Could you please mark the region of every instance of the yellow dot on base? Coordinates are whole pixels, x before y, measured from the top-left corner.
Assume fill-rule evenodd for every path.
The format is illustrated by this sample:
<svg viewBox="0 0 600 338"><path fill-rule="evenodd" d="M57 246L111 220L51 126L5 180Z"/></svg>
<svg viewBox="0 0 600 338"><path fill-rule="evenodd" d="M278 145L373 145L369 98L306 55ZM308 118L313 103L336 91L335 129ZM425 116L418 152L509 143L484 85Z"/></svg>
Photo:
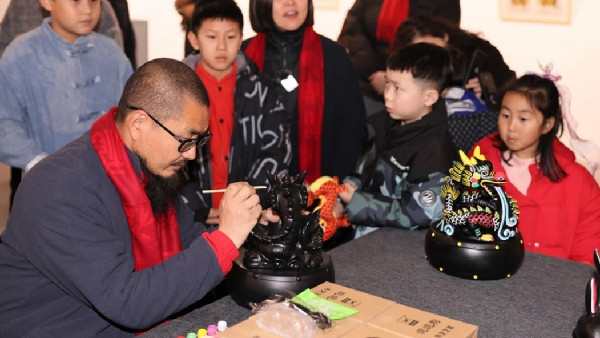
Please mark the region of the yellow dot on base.
<svg viewBox="0 0 600 338"><path fill-rule="evenodd" d="M434 237L435 235L436 234L432 232L431 236Z"/></svg>
<svg viewBox="0 0 600 338"><path fill-rule="evenodd" d="M473 275L473 279L476 279L474 280L478 279L478 276L477 275Z"/></svg>
<svg viewBox="0 0 600 338"><path fill-rule="evenodd" d="M443 272L443 267L441 267L440 266L439 271Z"/></svg>
<svg viewBox="0 0 600 338"><path fill-rule="evenodd" d="M457 246L461 247L462 245L462 243L461 242L457 242Z"/></svg>
<svg viewBox="0 0 600 338"><path fill-rule="evenodd" d="M507 276L505 277L510 278L511 276L511 274L507 274Z"/></svg>
<svg viewBox="0 0 600 338"><path fill-rule="evenodd" d="M499 245L496 245L495 248L497 250L499 250Z"/></svg>
<svg viewBox="0 0 600 338"><path fill-rule="evenodd" d="M428 258L428 256L426 254L425 257L426 261Z"/></svg>

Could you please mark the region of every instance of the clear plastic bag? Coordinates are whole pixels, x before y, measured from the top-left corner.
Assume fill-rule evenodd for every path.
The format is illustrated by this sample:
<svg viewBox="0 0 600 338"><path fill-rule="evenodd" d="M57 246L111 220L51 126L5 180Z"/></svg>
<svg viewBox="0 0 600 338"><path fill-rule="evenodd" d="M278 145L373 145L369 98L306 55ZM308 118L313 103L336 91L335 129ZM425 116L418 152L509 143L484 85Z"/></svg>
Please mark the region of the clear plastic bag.
<svg viewBox="0 0 600 338"><path fill-rule="evenodd" d="M258 327L264 330L278 335L285 338L306 338L315 337L317 330L317 326L314 320L310 316L291 307L285 303L272 303L261 307L257 314L257 323Z"/></svg>

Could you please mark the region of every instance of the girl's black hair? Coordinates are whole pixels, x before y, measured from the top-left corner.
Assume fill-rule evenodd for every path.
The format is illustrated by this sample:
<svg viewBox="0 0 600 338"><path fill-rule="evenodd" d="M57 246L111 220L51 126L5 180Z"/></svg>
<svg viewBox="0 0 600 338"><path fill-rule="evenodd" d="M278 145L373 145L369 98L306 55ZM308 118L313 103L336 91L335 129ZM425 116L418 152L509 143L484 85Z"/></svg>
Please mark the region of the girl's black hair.
<svg viewBox="0 0 600 338"><path fill-rule="evenodd" d="M558 89L553 81L538 75L530 74L521 77L508 87L504 94L511 92L523 95L527 100L531 106L542 113L544 124L550 117L555 119L554 125L550 131L540 136L539 142L536 151L536 157L540 156L540 169L543 175L547 176L552 182L557 182L566 177L566 173L562 168L555 157L552 145L556 137L560 137L563 130L563 119L559 93ZM496 139L503 161L508 162L513 155L511 151L506 159L504 153L508 148L498 134Z"/></svg>

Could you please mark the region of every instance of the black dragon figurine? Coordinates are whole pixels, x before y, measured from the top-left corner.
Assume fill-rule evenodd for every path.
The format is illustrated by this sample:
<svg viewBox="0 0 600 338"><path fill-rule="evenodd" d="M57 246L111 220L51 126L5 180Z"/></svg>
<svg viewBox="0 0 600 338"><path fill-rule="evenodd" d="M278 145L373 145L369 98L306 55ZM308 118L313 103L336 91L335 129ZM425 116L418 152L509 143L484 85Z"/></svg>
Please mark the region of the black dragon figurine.
<svg viewBox="0 0 600 338"><path fill-rule="evenodd" d="M268 172L267 174L270 185L268 193L269 205L280 217L280 221L276 223L270 223L266 226L258 224L249 235L245 245L246 250L243 260L245 266L250 269L274 269L309 270L317 267L322 263L323 230L319 223L320 217L320 210L312 212L306 211L308 196L307 188L303 184L306 172L293 177L286 174L282 174L276 177Z"/></svg>

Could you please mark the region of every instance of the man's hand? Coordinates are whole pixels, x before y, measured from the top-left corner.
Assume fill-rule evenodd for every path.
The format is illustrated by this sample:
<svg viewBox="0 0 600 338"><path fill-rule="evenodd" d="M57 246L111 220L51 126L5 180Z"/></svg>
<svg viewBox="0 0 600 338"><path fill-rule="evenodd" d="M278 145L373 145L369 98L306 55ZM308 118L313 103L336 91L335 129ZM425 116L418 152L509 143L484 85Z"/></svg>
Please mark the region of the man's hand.
<svg viewBox="0 0 600 338"><path fill-rule="evenodd" d="M228 236L239 249L250 232L257 223L262 211L259 198L255 190L246 182L237 182L229 185L226 190L222 198L219 210L220 216L219 230Z"/></svg>

